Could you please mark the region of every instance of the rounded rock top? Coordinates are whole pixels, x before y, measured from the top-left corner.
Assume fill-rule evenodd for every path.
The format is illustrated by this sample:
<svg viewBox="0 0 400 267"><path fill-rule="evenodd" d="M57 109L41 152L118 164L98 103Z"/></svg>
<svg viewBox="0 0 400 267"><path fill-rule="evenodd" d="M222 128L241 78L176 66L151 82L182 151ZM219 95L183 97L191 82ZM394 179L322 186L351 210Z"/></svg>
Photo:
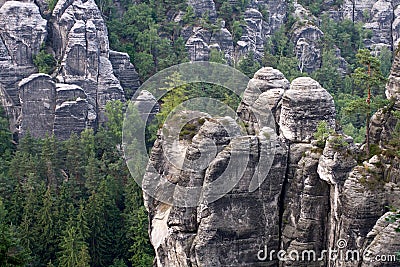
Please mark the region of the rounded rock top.
<svg viewBox="0 0 400 267"><path fill-rule="evenodd" d="M282 72L278 70L271 67L263 67L254 74L254 79L265 80L284 79L286 79Z"/></svg>
<svg viewBox="0 0 400 267"><path fill-rule="evenodd" d="M322 87L318 82L313 79L309 77L299 77L292 81L290 88L292 90L314 90L323 89Z"/></svg>

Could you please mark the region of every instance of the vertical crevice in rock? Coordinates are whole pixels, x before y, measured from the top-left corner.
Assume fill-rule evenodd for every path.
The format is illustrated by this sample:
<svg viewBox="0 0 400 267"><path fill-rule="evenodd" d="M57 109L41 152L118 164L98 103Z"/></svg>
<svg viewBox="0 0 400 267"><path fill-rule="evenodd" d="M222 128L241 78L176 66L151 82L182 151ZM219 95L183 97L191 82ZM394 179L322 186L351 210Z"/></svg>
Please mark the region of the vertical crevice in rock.
<svg viewBox="0 0 400 267"><path fill-rule="evenodd" d="M288 189L288 183L290 168L290 153L291 149L290 144L287 145L288 151L286 165L286 169L285 171L283 183L281 193L279 197L278 206L279 204L279 248L282 249L282 245L283 225L285 208L285 204L287 201L286 196L287 198L286 193Z"/></svg>

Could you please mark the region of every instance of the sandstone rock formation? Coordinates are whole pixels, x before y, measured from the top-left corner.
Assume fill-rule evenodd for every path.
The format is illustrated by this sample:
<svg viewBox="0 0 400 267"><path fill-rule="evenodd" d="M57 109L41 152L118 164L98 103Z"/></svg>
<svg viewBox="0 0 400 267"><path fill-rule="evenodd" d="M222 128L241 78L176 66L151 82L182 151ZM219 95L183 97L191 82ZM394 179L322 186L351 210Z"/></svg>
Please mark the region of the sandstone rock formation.
<svg viewBox="0 0 400 267"><path fill-rule="evenodd" d="M26 3L14 1L8 1L0 7L0 87L2 87L2 102L7 102L7 109L9 116L12 131L17 131L20 123L20 111L21 109L19 97L18 82L36 72L36 68L33 64L33 59L32 55L38 53L41 46L47 34L46 25L46 21L41 16L38 7L33 3Z"/></svg>
<svg viewBox="0 0 400 267"><path fill-rule="evenodd" d="M26 132L31 132L35 136L48 136L52 135L55 113L56 85L49 75L43 74L34 74L24 79L19 84L20 100L22 108L21 114L23 118L20 132L23 136Z"/></svg>
<svg viewBox="0 0 400 267"><path fill-rule="evenodd" d="M221 118L204 117L204 122L195 131L192 139L180 140L181 150L174 150L174 158L183 157L181 166L173 163L166 153L170 148L162 130L152 151L150 167L144 178L149 183L157 176L179 186L203 186L204 193L193 195L199 201L196 207L180 207L172 202L165 204L152 197L157 195L145 195L145 204L149 211L151 240L156 250L156 266L370 266L367 258L360 257L348 262L340 258L323 257L319 260L313 261L313 254L309 255L311 260L294 259L287 254L279 261L276 254L269 258L268 252L282 250L289 252L315 251L315 257L320 258L324 250L367 251L374 257L383 253L394 255L399 250L400 236L395 233L396 225L386 221L386 206L400 206L400 165L397 159L384 152L362 162L358 162L363 151L353 143L353 138L334 132L326 141L323 147L313 139L318 122L325 120L331 129L335 130L335 110L332 96L315 81L309 78L298 78L290 84L279 71L271 68L263 68L257 72L243 95L243 100L238 109L238 113L248 132L241 136L231 135L221 125ZM217 180L228 170L230 160L235 167L228 177L239 181L227 194L214 201L206 201L201 197L210 193L208 185ZM252 182L252 175L270 160L261 160L263 151L268 151L268 139L273 141L276 153L265 181L255 191L247 190ZM394 121L386 116L380 117L376 115L374 131L390 138ZM171 186L166 192L159 184L152 187L156 192L177 197L183 192ZM267 133L263 123L269 123L271 117L278 126L275 133ZM192 161L205 156L207 160L203 162L201 170L196 169ZM239 162L247 162L245 154L252 159L246 166L242 176ZM261 107L270 107L273 115L266 116ZM384 266L397 266L395 262L386 262ZM396 67L392 67L392 78L396 76ZM384 151L386 142L384 138L380 144ZM256 120L260 113L265 120ZM244 151L247 143L250 150ZM393 89L399 90L392 82ZM208 144L216 144L214 149Z"/></svg>
<svg viewBox="0 0 400 267"><path fill-rule="evenodd" d="M193 0L189 0L188 3L194 10L196 16L200 18L204 16L208 16L208 17L212 22L216 22L217 14L214 1L212 0L203 0L197 1Z"/></svg>
<svg viewBox="0 0 400 267"><path fill-rule="evenodd" d="M109 46L107 29L101 13L93 0L85 1L77 0L75 1L58 1L51 15L48 11L46 2L40 1L32 2L6 1L0 8L0 85L1 91L0 98L11 120L11 130L22 135L28 131L35 137L43 137L54 133L60 139L67 139L72 132L79 133L88 127L95 127L106 120L104 113L106 103L111 100L125 100L124 88L131 97L140 84L138 75L127 54L111 51ZM55 69L51 76L40 74L34 74L38 71L33 62L34 56L38 54L46 42L46 52L54 54L56 62L60 63Z"/></svg>
<svg viewBox="0 0 400 267"><path fill-rule="evenodd" d="M315 81L310 78L301 77L294 80L291 85L290 89L284 94L282 104L280 119L280 127L282 135L288 140L294 142L310 142L313 138L313 134L316 130L318 122L322 121L326 121L329 128L334 129L335 127L335 107L332 96Z"/></svg>

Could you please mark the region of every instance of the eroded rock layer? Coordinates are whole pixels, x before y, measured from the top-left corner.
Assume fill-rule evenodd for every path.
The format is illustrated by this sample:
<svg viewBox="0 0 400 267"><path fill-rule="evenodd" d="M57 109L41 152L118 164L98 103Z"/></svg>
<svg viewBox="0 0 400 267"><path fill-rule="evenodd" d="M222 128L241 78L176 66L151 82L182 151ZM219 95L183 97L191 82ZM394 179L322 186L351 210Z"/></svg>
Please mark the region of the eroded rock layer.
<svg viewBox="0 0 400 267"><path fill-rule="evenodd" d="M192 134L193 138L183 139L173 145L173 157L168 157L171 146L163 136L166 132L161 131L152 152L149 171L143 178L148 187L157 175L174 185L184 186L202 186L202 192L192 196L200 201L193 207L182 207L171 202L166 204L157 200L158 196L168 194L177 198L183 191L172 186L168 191L162 190L162 183L152 187L156 192L145 196L145 202L149 212L151 241L156 251L156 266L345 266L397 266L397 262L387 262L383 265L370 265L370 258L381 254L394 255L399 250L400 236L395 230L398 224L386 221L391 213L387 213L386 206L400 206L399 159L388 153L396 121L392 114L399 101L389 110L376 114L371 123L371 134L375 143L379 143L383 152L363 161L359 160L364 148L354 143L351 137L335 132L335 110L332 96L315 81L309 78L298 78L290 84L280 72L271 68L263 68L257 72L248 85L237 112L246 131L244 135L229 135L221 120L228 119L203 117L204 123ZM222 177L228 180L238 178L236 185L215 201L204 201L204 195L210 194L210 185ZM272 160L271 169L265 173L266 177L255 190L249 190L255 175L260 173L260 166L268 166L268 160ZM315 140L314 134L320 121L325 121L332 132L326 140ZM327 250L357 253L351 261L322 255ZM261 156L271 147L264 140L274 140L275 158L266 159ZM199 172L193 161L206 155L207 160ZM275 133L263 125L272 119L276 124ZM298 259L291 254L276 256L279 250L298 253ZM249 162L241 173L239 162ZM396 83L391 83L390 92L398 90ZM392 79L398 75L395 65L392 70ZM231 168L229 163L235 166L228 176L223 175ZM263 112L263 107L269 107L273 112ZM367 250L369 257L362 257L362 253ZM173 164L177 158L182 158L179 164ZM217 146L212 149L212 142Z"/></svg>
<svg viewBox="0 0 400 267"><path fill-rule="evenodd" d="M76 1L58 1L52 13L48 13L48 5L42 1L6 1L0 5L0 85L1 91L0 98L10 118L11 130L22 135L29 131L32 136L37 137L54 134L60 139L66 139L74 132L79 133L89 127L95 127L106 120L104 113L106 102L113 100L125 100L124 88L131 97L140 85L138 75L127 54L111 51L109 46L107 29L101 13L95 1ZM47 54L54 56L56 65L51 71L51 76L37 74L38 70L34 64L34 58L43 48Z"/></svg>

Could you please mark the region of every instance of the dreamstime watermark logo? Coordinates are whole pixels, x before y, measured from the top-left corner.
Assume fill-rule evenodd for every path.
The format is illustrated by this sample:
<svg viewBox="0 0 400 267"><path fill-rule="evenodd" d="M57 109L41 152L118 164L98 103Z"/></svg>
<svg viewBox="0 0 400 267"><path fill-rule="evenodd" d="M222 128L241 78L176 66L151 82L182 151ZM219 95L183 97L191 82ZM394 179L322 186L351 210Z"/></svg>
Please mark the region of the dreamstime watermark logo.
<svg viewBox="0 0 400 267"><path fill-rule="evenodd" d="M274 260L290 262L355 262L395 262L400 261L400 256L395 254L384 254L374 255L372 251L366 250L348 249L348 244L346 240L341 239L336 242L336 247L333 249L329 249L318 252L314 250L302 250L304 251L292 250L288 251L284 250L268 250L267 246L257 252L257 259L260 261L274 261Z"/></svg>
<svg viewBox="0 0 400 267"><path fill-rule="evenodd" d="M168 91L159 88L165 88L167 83L171 81L171 77L180 77L175 82L174 87L187 86L196 83L204 83L223 87L239 97L257 128L257 142L261 148L258 163L248 183L249 192L255 191L263 182L267 176L273 162L277 137L275 133L275 122L272 114L267 106L254 108L255 103L261 92L254 84L250 93L245 92L249 82L249 78L237 70L226 65L209 62L192 62L173 66L158 73L146 81L137 91L128 106L124 121L123 132L123 147L128 167L133 177L146 194L159 201L180 207L195 207L202 203L210 203L219 199L232 190L242 178L252 158L251 150L254 145L254 136L249 136L236 112L218 99L210 97L198 97L187 100L176 106L168 115L162 127L161 141L162 147L158 152L163 153L163 162L159 163L153 161L147 153L146 142L146 126L154 109L154 105L140 105L140 112L137 107L141 95L151 93L159 103ZM221 147L212 136L200 138L197 147L196 157L186 157L188 146L180 141L180 134L185 125L195 120L205 119L218 124L223 127L230 140L229 144L222 148L229 156L229 161L218 176L198 182L198 180L215 161L221 151ZM175 180L182 174L187 178L184 183Z"/></svg>

